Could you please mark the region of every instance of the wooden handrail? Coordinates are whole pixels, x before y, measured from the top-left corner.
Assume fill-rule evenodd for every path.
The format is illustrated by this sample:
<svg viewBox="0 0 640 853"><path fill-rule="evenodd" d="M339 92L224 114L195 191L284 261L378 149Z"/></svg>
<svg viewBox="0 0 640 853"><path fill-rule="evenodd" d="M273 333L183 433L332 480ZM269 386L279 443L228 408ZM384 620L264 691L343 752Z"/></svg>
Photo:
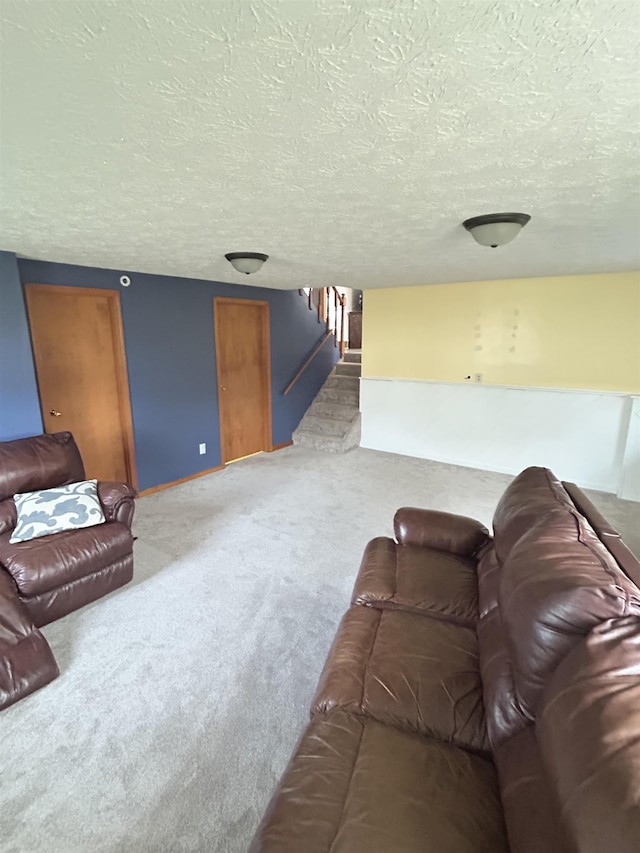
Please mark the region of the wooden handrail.
<svg viewBox="0 0 640 853"><path fill-rule="evenodd" d="M284 396L288 394L294 386L320 350L331 337L333 333L327 331L321 340L311 354L283 392Z"/></svg>

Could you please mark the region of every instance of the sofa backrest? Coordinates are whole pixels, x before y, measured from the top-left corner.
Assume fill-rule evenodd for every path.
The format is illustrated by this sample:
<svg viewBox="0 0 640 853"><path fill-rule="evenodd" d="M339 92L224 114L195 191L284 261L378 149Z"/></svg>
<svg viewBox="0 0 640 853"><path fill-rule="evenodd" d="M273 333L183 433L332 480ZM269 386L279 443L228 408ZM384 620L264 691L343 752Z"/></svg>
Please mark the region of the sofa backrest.
<svg viewBox="0 0 640 853"><path fill-rule="evenodd" d="M514 545L542 517L554 511L562 511L572 506L570 498L561 483L549 469L538 467L529 467L519 474L510 484L499 501L493 517L494 541L497 556L500 563L504 563Z"/></svg>
<svg viewBox="0 0 640 853"><path fill-rule="evenodd" d="M530 467L514 478L498 503L493 520L494 533L493 548L485 550L478 565L480 618L478 632L485 704L489 736L494 748L519 732L533 721L521 706L516 687L513 657L499 600L505 562L522 537L527 535L542 520L556 514L566 517L572 503L561 483L550 470L539 467Z"/></svg>
<svg viewBox="0 0 640 853"><path fill-rule="evenodd" d="M520 708L530 720L535 720L538 703L546 682L569 652L596 626L608 619L640 614L640 591L619 567L585 519L573 508L541 518L512 548L500 574L499 603Z"/></svg>
<svg viewBox="0 0 640 853"><path fill-rule="evenodd" d="M601 853L608 850L617 853L636 853L640 848L640 619L633 617L606 621L597 627L567 655L550 678L544 692L536 726L537 741L546 775L565 826L575 848L583 853Z"/></svg>
<svg viewBox="0 0 640 853"><path fill-rule="evenodd" d="M592 506L576 486L570 495L550 470L531 467L516 477L501 499L494 518L494 547L485 551L479 563L479 648L489 735L497 761L510 842L519 853L540 853L539 833L532 833L524 814L547 813L547 824L563 828L548 852L581 850L587 852L640 849L640 771L615 754L617 744L623 752L640 733L640 638L640 588L635 582L634 567L640 566L605 519L594 514L595 529L583 512ZM588 813L599 796L603 798L593 806L594 820L604 810L610 813L602 818L604 829L598 834ZM608 540L612 539L625 559L618 562ZM640 762L635 744L629 751L629 761ZM527 748L528 768L521 767L523 743ZM615 826L617 807L623 808L622 822ZM636 837L629 845L634 820ZM628 727L624 721L628 714L633 719ZM613 762L610 776L605 766ZM625 651L613 649L625 643Z"/></svg>
<svg viewBox="0 0 640 853"><path fill-rule="evenodd" d="M0 443L0 534L14 528L16 519L15 506L12 496L17 493L39 490L81 481L85 478L84 466L77 446L71 432L61 432L56 434L42 435Z"/></svg>

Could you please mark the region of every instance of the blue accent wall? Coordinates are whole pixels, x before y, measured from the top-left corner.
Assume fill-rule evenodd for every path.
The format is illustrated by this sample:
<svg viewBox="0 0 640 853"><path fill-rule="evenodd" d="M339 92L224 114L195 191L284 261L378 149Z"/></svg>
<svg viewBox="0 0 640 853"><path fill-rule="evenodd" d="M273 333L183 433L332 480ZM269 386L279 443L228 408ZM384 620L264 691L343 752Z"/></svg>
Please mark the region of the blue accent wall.
<svg viewBox="0 0 640 853"><path fill-rule="evenodd" d="M0 440L11 440L42 433L42 423L24 297L15 254L0 250Z"/></svg>
<svg viewBox="0 0 640 853"><path fill-rule="evenodd" d="M19 259L18 267L22 284L32 283L114 289L120 292L134 432L138 486L140 491L221 465L219 419L213 315L213 297L218 296L263 300L269 302L271 341L273 445L287 442L336 361L338 351L328 342L287 397L282 392L325 331L298 291L283 291L222 283ZM127 289L118 284L121 275L126 273L132 280ZM22 397L21 406L33 406L35 388L28 399ZM30 352L23 360L25 369L33 370ZM198 444L206 441L207 455L198 455Z"/></svg>

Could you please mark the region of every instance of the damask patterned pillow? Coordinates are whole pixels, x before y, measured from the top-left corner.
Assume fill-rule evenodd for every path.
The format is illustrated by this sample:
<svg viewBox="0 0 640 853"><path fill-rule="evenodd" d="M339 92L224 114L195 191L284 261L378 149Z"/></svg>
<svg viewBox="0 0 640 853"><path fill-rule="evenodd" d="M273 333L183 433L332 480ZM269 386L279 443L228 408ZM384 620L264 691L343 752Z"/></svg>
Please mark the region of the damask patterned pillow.
<svg viewBox="0 0 640 853"><path fill-rule="evenodd" d="M18 520L10 539L10 543L17 543L64 531L89 527L103 523L105 518L97 493L97 481L93 479L44 490L17 494L13 496L16 505Z"/></svg>

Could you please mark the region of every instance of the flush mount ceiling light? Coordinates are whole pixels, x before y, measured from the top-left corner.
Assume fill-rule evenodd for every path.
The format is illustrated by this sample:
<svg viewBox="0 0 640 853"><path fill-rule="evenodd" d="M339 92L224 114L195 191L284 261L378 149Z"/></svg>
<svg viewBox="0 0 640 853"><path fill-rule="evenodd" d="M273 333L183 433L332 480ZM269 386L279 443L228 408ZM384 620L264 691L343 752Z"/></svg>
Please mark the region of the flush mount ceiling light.
<svg viewBox="0 0 640 853"><path fill-rule="evenodd" d="M269 256L265 254L253 252L233 252L225 254L225 257L237 271L248 275L258 271Z"/></svg>
<svg viewBox="0 0 640 853"><path fill-rule="evenodd" d="M517 236L520 231L530 220L530 215L522 213L497 213L473 217L463 222L464 227L471 233L478 244L494 248L509 243Z"/></svg>

